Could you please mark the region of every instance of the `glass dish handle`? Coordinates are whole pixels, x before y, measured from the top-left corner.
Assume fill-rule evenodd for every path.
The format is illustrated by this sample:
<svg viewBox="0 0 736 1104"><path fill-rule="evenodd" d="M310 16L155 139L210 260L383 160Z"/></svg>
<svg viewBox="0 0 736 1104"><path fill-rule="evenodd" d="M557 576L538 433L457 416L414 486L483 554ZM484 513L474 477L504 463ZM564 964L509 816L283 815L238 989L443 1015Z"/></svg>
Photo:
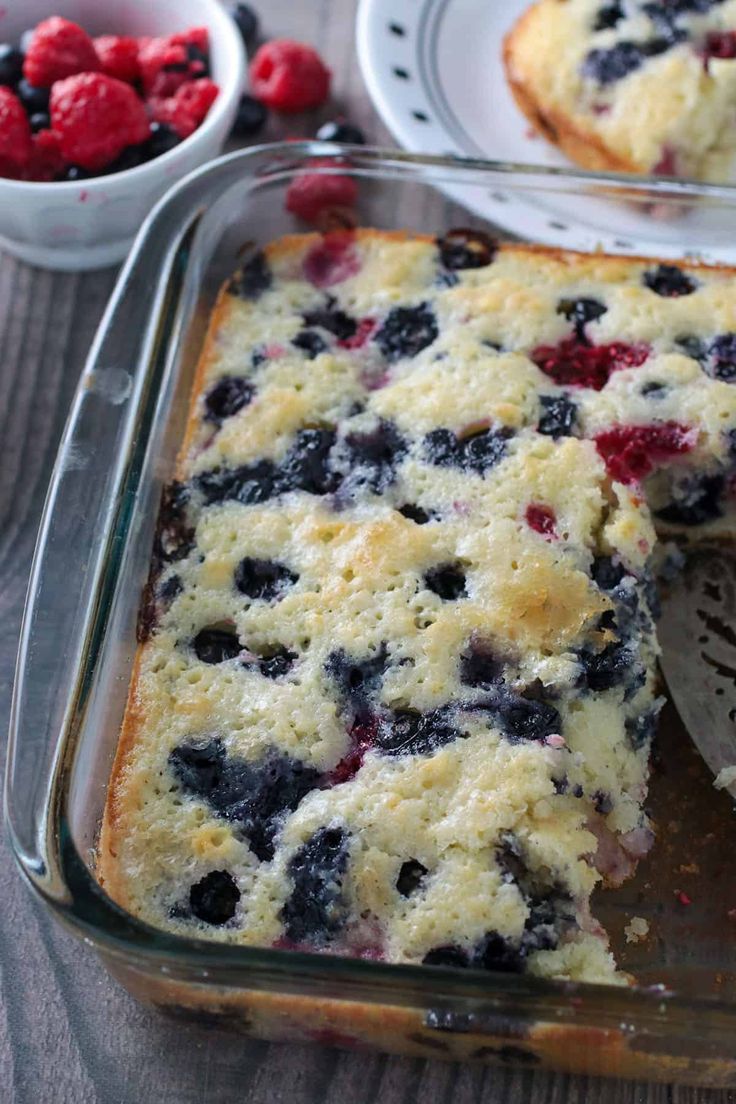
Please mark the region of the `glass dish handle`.
<svg viewBox="0 0 736 1104"><path fill-rule="evenodd" d="M24 872L46 896L61 902L67 895L53 866L60 842L50 837L50 812L66 780L62 738L85 702L84 656L99 647L104 628L98 616L102 601L95 602L100 574L120 550L118 503L131 500L123 493L128 480L133 494L146 416L151 417L159 374L165 369L162 359L178 304L179 280L196 220L183 227L161 226L155 251L140 249L147 229L142 230L100 324L75 395L48 490L32 564L20 640L12 707L5 792L5 813L14 848Z"/></svg>

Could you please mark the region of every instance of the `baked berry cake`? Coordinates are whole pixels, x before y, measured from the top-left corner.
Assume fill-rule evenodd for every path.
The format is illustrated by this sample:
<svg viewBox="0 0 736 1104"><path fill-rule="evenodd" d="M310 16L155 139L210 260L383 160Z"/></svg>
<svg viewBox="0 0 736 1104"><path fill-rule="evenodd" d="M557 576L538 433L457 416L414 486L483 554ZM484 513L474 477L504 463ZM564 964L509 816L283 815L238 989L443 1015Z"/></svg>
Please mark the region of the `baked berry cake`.
<svg viewBox="0 0 736 1104"><path fill-rule="evenodd" d="M589 903L596 883L620 884L654 839L645 811L649 750L657 716L654 566L655 530L719 534L728 522L736 436L736 288L733 271L502 245L480 233L457 230L440 239L360 231L288 237L255 254L221 293L198 374L176 480L165 492L150 581L141 616L141 643L101 838L100 877L113 898L154 926L222 941L296 948L401 962L474 967L575 979L622 981Z"/></svg>
<svg viewBox="0 0 736 1104"><path fill-rule="evenodd" d="M576 161L589 168L686 176L722 183L733 175L736 146L733 122L736 112L736 0L538 0L520 19L505 40L504 55L507 77L517 102L534 127Z"/></svg>

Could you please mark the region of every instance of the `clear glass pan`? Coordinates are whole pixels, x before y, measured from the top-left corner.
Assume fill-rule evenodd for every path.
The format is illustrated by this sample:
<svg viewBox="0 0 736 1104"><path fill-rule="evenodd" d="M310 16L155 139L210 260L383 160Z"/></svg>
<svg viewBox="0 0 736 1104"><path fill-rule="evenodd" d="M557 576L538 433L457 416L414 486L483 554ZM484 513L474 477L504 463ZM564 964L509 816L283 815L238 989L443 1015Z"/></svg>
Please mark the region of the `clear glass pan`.
<svg viewBox="0 0 736 1104"><path fill-rule="evenodd" d="M736 189L357 149L345 150L307 142L257 148L224 158L184 180L150 216L119 279L82 376L52 479L31 576L18 662L5 805L13 846L27 881L65 923L99 952L112 972L139 997L184 1015L221 1020L261 1036L371 1046L416 1055L549 1065L558 1069L736 1087L736 926L726 915L736 904L736 861L731 804L712 784L672 709L666 712L660 737L661 761L652 781L651 811L659 827L659 841L634 880L621 890L602 894L596 911L612 933L620 963L637 974L640 987L624 988L556 983L469 971L399 966L266 949L240 948L183 938L149 928L109 901L95 880L95 845L135 651L135 624L139 597L146 577L161 486L171 472L192 376L214 295L247 241L263 242L295 228L284 209L284 190L312 156L324 159L319 172L348 172L360 180L366 225L439 232L451 226L429 225L426 212L436 212L438 186L477 209L482 197L500 193L532 204L593 210L614 230L618 220L652 229L641 239L621 238L622 252L661 240L661 254L724 256L736 226ZM623 928L634 913L650 920L653 936L643 944L625 944ZM595 234L570 221L570 246L595 247ZM677 889L687 890L693 905L677 904Z"/></svg>

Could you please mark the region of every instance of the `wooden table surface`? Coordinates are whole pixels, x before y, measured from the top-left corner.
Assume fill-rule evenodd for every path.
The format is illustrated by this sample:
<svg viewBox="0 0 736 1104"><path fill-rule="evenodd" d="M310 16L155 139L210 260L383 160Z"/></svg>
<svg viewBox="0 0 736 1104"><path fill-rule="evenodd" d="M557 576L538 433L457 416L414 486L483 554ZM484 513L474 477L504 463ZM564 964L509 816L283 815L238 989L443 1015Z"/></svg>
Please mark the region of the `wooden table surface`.
<svg viewBox="0 0 736 1104"><path fill-rule="evenodd" d="M317 1047L267 1044L172 1022L137 1005L109 976L91 953L57 926L23 888L4 839L0 845L0 1103L7 1104L212 1104L237 1101L252 1104L490 1104L532 1101L536 1104L683 1104L736 1102L736 1093L615 1082L341 1052ZM6 732L17 639L31 556L47 483L67 410L93 334L116 276L113 271L80 275L50 274L4 257L0 258L0 722L0 732ZM392 144L373 111L357 70L353 34L356 0L261 0L260 11L268 35L288 35L315 44L333 68L336 104L320 113L321 120L340 110L378 144ZM269 123L268 137L313 134L316 118L299 118L287 126Z"/></svg>

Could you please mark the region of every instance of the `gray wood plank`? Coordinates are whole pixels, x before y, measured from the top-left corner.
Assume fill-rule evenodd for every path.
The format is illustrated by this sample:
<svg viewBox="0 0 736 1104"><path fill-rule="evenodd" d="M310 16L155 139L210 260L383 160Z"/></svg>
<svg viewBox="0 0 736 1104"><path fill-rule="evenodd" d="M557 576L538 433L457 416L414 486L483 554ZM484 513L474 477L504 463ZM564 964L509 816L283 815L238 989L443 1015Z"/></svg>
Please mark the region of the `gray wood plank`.
<svg viewBox="0 0 736 1104"><path fill-rule="evenodd" d="M32 900L21 883L4 840L0 844L0 1100L12 1104L219 1104L236 1100L248 1104L512 1104L530 1100L542 1104L735 1104L736 1094L553 1076L540 1072L489 1069L300 1046L273 1045L171 1021L140 1006L112 981L92 954L63 931ZM76 381L114 279L114 273L67 276L40 272L5 257L0 260L0 721L0 732L6 732L15 652L29 565L49 473ZM311 116L270 121L266 137L312 135L319 121L340 110L364 127L373 142L391 144L368 100L357 69L352 34L356 0L260 0L264 31L312 41L321 49L335 73L335 105ZM426 210L428 229L446 222L445 206L440 199Z"/></svg>

